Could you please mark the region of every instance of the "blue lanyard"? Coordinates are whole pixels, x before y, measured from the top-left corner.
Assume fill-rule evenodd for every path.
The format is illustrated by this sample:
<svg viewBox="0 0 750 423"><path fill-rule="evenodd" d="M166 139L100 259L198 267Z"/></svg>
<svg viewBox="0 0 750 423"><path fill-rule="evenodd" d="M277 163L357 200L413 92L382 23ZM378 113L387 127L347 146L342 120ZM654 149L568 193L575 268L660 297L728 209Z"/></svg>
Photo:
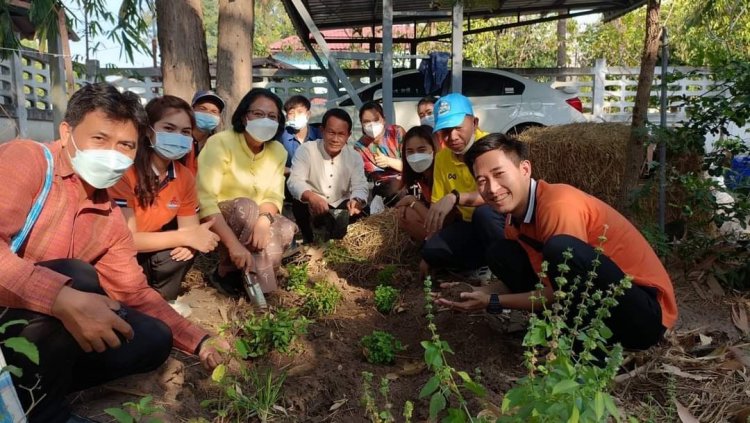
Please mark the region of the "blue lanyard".
<svg viewBox="0 0 750 423"><path fill-rule="evenodd" d="M49 149L45 146L40 144L42 146L47 164L46 175L42 189L38 196L35 200L23 226L17 234L11 238L10 249L12 253L16 253L23 244L41 212L52 185L54 165L53 158Z"/></svg>

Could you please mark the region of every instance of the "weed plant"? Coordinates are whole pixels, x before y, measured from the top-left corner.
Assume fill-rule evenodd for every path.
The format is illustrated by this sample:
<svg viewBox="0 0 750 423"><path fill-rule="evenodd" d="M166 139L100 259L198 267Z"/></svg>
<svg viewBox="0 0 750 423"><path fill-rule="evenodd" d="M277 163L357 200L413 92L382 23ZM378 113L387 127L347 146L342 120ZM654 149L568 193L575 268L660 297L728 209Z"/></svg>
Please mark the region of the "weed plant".
<svg viewBox="0 0 750 423"><path fill-rule="evenodd" d="M390 333L376 330L369 335L363 337L360 343L363 349L365 355L368 362L375 364L393 364L398 353L404 350L403 345Z"/></svg>
<svg viewBox="0 0 750 423"><path fill-rule="evenodd" d="M372 384L373 386L373 374L369 372L362 372L363 386L362 403L372 423L389 423L396 422L393 412L393 405L389 397L390 389L390 381L385 377L381 379L378 392L382 401L382 409L380 408L377 398L377 394L373 393ZM413 411L413 403L406 400L403 410L402 415L404 423L411 423Z"/></svg>
<svg viewBox="0 0 750 423"><path fill-rule="evenodd" d="M310 322L307 318L301 316L295 308L289 309L279 309L256 315L252 315L244 322L240 326L235 343L235 347L240 358L246 359L259 357L265 355L273 350L283 353L289 353L293 344L297 337L305 333Z"/></svg>
<svg viewBox="0 0 750 423"><path fill-rule="evenodd" d="M343 297L343 295L337 287L328 281L321 281L315 283L313 287L306 290L303 295L304 301L302 308L303 312L309 317L320 317L334 314Z"/></svg>
<svg viewBox="0 0 750 423"><path fill-rule="evenodd" d="M400 290L387 285L378 285L374 292L374 300L376 308L378 311L384 314L389 314L394 308L397 303L400 294Z"/></svg>
<svg viewBox="0 0 750 423"><path fill-rule="evenodd" d="M252 421L254 417L264 423L270 421L278 412L276 406L281 399L283 386L286 377L285 373L275 373L271 368L259 368L242 363L238 373L230 373L224 364L218 365L212 374L212 381L218 385L221 391L218 397L203 401L200 405L211 410L221 422L227 420L241 422Z"/></svg>

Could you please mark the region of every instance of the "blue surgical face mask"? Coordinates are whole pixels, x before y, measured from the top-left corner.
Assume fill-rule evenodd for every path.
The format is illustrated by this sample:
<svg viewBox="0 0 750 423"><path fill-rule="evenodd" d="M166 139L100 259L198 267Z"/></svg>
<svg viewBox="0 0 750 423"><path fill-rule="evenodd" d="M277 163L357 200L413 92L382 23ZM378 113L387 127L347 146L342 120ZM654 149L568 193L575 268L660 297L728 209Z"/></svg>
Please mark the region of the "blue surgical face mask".
<svg viewBox="0 0 750 423"><path fill-rule="evenodd" d="M220 122L220 118L218 116L208 113L195 111L194 113L196 121L196 126L202 131L207 132L211 132L217 127Z"/></svg>
<svg viewBox="0 0 750 423"><path fill-rule="evenodd" d="M114 150L102 150L96 149L80 150L77 146L71 132L70 138L71 143L77 152L75 156L71 158L71 164L76 173L86 182L95 188L100 189L108 188L116 184L128 169L133 164L133 160L124 154Z"/></svg>
<svg viewBox="0 0 750 423"><path fill-rule="evenodd" d="M427 115L420 119L420 124L423 125L434 127L434 123L435 123L433 115Z"/></svg>
<svg viewBox="0 0 750 423"><path fill-rule="evenodd" d="M300 114L295 116L295 118L288 120L287 125L289 127L296 131L298 131L307 126L308 122L307 114Z"/></svg>
<svg viewBox="0 0 750 423"><path fill-rule="evenodd" d="M154 130L155 136L155 142L153 142L152 146L159 155L169 160L176 160L181 158L187 154L192 148L192 138L178 133L168 132L158 132Z"/></svg>

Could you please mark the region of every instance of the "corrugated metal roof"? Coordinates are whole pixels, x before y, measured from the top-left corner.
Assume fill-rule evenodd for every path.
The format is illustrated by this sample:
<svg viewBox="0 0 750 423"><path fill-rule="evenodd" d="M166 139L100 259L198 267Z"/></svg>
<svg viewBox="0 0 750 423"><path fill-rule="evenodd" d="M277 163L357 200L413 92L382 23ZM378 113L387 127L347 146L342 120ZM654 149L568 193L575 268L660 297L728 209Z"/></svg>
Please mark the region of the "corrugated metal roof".
<svg viewBox="0 0 750 423"><path fill-rule="evenodd" d="M562 10L568 13L587 10L591 13L604 13L609 17L624 13L644 4L647 0L476 0L474 1L464 1L464 17L469 19L551 13L557 13ZM382 0L302 0L319 29L349 28L376 25L382 25ZM451 11L453 0L393 0L393 11L413 12L415 16L394 16L394 23L409 23L442 20L434 17L420 16L419 12L442 11ZM302 29L301 35L308 34L305 25L293 6L291 0L282 0L298 31ZM446 17L442 21L451 19Z"/></svg>

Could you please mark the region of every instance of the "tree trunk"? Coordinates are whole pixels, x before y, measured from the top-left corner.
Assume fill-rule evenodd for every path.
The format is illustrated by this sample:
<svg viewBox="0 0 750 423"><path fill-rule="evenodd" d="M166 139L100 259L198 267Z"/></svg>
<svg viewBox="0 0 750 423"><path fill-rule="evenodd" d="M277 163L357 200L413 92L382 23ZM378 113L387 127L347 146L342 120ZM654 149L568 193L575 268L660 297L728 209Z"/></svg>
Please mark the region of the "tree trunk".
<svg viewBox="0 0 750 423"><path fill-rule="evenodd" d="M252 67L254 24L254 0L219 0L217 72L217 94L225 100L224 121L229 122L240 100L252 87Z"/></svg>
<svg viewBox="0 0 750 423"><path fill-rule="evenodd" d="M625 168L624 176L620 190L618 202L619 210L625 210L630 204L630 194L637 185L644 157L644 141L646 137L645 127L658 50L660 35L659 15L660 9L660 0L648 0L647 7L646 30L644 48L642 53L640 71L634 105L630 137L626 153Z"/></svg>
<svg viewBox="0 0 750 423"><path fill-rule="evenodd" d="M561 19L557 21L557 67L562 68L566 67L567 63L567 48L566 44L567 24L567 19ZM558 76L557 79L559 81L566 81L566 76Z"/></svg>
<svg viewBox="0 0 750 423"><path fill-rule="evenodd" d="M159 48L161 52L161 68L163 81L164 93L182 98L189 102L195 91L210 89L211 86L201 0L185 0L181 1L155 0Z"/></svg>

